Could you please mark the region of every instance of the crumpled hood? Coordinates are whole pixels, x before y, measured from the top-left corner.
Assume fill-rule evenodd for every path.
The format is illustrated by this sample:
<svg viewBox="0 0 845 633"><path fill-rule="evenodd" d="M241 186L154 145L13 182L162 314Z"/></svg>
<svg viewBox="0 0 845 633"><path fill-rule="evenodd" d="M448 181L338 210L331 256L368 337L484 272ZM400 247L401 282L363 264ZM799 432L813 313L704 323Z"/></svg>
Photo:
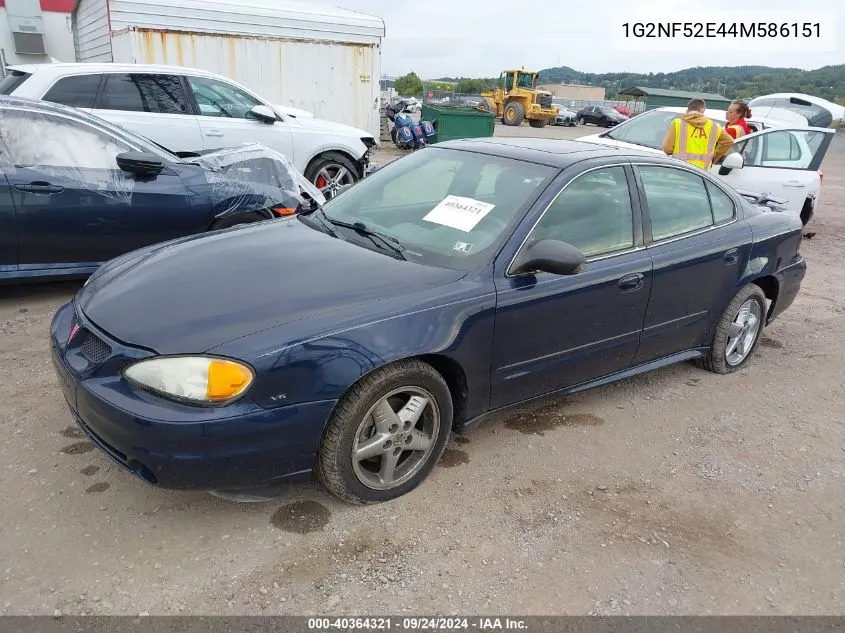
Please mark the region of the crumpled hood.
<svg viewBox="0 0 845 633"><path fill-rule="evenodd" d="M163 354L200 353L240 337L319 314L341 311L346 318L355 306L408 295L461 279L465 273L403 261L321 233L293 217L179 240L129 254L104 265L77 295L77 306L97 327L126 344L147 348Z"/></svg>
<svg viewBox="0 0 845 633"><path fill-rule="evenodd" d="M315 118L301 118L297 117L292 125L309 130L324 132L330 132L334 134L343 135L359 139L363 137L372 137L372 133L350 126L323 119Z"/></svg>

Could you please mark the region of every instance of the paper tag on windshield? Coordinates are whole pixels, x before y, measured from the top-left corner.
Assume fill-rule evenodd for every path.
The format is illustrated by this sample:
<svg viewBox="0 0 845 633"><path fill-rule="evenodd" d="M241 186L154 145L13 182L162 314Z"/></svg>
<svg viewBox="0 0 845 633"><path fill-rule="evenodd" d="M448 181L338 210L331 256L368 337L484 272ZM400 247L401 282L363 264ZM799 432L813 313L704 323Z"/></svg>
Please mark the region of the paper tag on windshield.
<svg viewBox="0 0 845 633"><path fill-rule="evenodd" d="M425 216L423 220L457 229L466 232L470 231L496 206L469 198L449 195Z"/></svg>

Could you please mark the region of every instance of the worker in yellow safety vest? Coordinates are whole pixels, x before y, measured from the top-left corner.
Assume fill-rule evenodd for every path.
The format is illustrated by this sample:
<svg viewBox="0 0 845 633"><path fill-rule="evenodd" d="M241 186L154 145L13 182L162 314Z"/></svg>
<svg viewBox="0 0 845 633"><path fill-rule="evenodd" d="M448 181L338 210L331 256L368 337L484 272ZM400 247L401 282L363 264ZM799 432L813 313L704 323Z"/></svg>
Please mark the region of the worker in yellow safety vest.
<svg viewBox="0 0 845 633"><path fill-rule="evenodd" d="M733 144L734 140L720 125L705 116L706 104L702 99L692 99L689 103L685 114L671 122L664 138L663 147L664 153L708 171L714 163L719 161Z"/></svg>

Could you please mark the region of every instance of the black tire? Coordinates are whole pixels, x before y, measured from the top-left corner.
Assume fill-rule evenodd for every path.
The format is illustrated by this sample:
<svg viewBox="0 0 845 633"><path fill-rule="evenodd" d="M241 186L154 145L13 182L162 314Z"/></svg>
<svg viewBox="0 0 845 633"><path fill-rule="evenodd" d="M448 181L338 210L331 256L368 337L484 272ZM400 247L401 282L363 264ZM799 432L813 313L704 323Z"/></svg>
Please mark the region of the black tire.
<svg viewBox="0 0 845 633"><path fill-rule="evenodd" d="M318 183L321 177L321 173L324 169L331 173L340 168L344 169L349 173L352 183L342 182L339 184L350 184L358 181L361 177L355 164L350 158L343 154L336 152L328 152L313 159L306 169L304 175L307 180L319 189L324 189ZM328 188L323 194L328 199L335 196Z"/></svg>
<svg viewBox="0 0 845 633"><path fill-rule="evenodd" d="M379 369L361 379L341 398L328 422L318 453L315 470L319 481L332 494L344 501L355 504L372 504L391 500L406 494L418 486L431 472L442 455L449 438L453 421L453 405L450 390L440 374L429 365L420 361L412 360L398 362ZM412 477L394 488L375 489L364 484L355 472L353 465L352 451L359 428L368 412L377 402L392 391L404 387L412 387L422 389L431 394L439 410L440 418L437 435L433 440L433 448Z"/></svg>
<svg viewBox="0 0 845 633"><path fill-rule="evenodd" d="M735 295L721 317L716 328L714 339L710 349L704 357L697 360L699 366L712 372L720 374L728 374L742 369L755 354L764 330L767 311L766 297L761 288L754 284L748 284ZM731 330L742 306L749 301L756 302L759 310L759 322L755 336L750 348L740 362L734 364L728 363L727 351Z"/></svg>
<svg viewBox="0 0 845 633"><path fill-rule="evenodd" d="M236 226L248 224L263 221L269 219L268 217L256 212L249 212L245 213L239 213L216 220L212 225L210 231L226 229Z"/></svg>
<svg viewBox="0 0 845 633"><path fill-rule="evenodd" d="M505 105L503 112L503 124L510 126L517 126L521 125L524 119L525 113L524 109L521 103L513 101Z"/></svg>
<svg viewBox="0 0 845 633"><path fill-rule="evenodd" d="M581 126L585 124L584 118L579 116L579 117L576 118L575 123L576 126Z"/></svg>
<svg viewBox="0 0 845 633"><path fill-rule="evenodd" d="M529 125L533 128L544 128L547 124L547 119L529 119Z"/></svg>

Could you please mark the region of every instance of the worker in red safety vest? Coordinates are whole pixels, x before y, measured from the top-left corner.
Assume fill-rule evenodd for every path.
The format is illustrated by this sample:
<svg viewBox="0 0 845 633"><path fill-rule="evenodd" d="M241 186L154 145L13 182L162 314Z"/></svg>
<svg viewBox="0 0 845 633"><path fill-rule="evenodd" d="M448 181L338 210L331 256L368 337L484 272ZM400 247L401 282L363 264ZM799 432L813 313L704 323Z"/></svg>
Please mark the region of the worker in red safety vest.
<svg viewBox="0 0 845 633"><path fill-rule="evenodd" d="M745 102L741 101L735 101L729 107L726 114L728 125L726 129L732 138L736 139L752 132L746 121L751 115L751 110Z"/></svg>
<svg viewBox="0 0 845 633"><path fill-rule="evenodd" d="M664 138L663 147L663 152L707 171L725 155L734 142L732 137L717 123L705 116L706 104L702 99L692 99L688 104L687 112L671 122Z"/></svg>

